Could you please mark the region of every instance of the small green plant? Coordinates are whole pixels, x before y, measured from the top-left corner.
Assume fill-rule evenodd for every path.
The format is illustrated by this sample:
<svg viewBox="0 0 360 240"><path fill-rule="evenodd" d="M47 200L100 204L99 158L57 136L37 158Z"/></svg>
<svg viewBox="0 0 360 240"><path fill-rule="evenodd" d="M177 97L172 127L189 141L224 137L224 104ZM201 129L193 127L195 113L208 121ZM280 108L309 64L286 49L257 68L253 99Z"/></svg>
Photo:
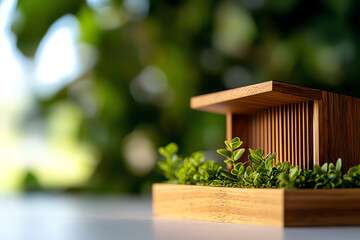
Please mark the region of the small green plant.
<svg viewBox="0 0 360 240"><path fill-rule="evenodd" d="M164 147L159 148L159 153L165 158L157 163L163 172L165 177L169 183L174 183L194 185L216 185L215 180L222 181L221 173L223 172L223 168L219 165L211 161L205 161L203 154L199 152L193 153L190 157L182 158L177 155L178 147L175 143L171 143Z"/></svg>
<svg viewBox="0 0 360 240"><path fill-rule="evenodd" d="M240 148L243 142L237 137L229 142L225 140L226 149L218 149L217 152L227 158L223 161L231 166L231 171L224 169L218 164L211 161L206 161L202 153L198 152L193 154L188 157L182 158L177 155L178 147L175 143L171 143L164 147L159 148L159 153L164 157L158 164L168 182L171 183L212 186L227 187L256 188L284 188L289 189L308 188L324 189L360 187L360 165L350 168L347 173L343 175L341 171L342 165L342 161L339 157L335 165L326 163L323 166L315 165L313 170L309 169L300 169L286 161L282 163L275 160L276 153L264 155L264 149L249 149L248 161L242 162L239 161L245 152L245 148Z"/></svg>
<svg viewBox="0 0 360 240"><path fill-rule="evenodd" d="M345 187L352 188L356 188L360 187L360 165L356 166L355 166L349 169L347 173L344 175L343 180L343 184Z"/></svg>

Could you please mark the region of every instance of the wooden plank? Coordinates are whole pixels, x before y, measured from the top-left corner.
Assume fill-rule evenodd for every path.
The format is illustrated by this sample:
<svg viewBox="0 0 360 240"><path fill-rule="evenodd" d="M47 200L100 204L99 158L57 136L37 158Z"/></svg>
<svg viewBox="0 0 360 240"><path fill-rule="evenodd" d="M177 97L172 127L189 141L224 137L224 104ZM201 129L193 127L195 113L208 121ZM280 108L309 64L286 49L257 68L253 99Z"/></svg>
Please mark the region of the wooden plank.
<svg viewBox="0 0 360 240"><path fill-rule="evenodd" d="M291 164L294 165L295 165L295 117L294 104L291 104L291 137L292 139L291 144L292 142L291 147L292 157Z"/></svg>
<svg viewBox="0 0 360 240"><path fill-rule="evenodd" d="M275 112L274 108L271 108L271 114L272 130L271 134L272 138L272 151L273 153L276 152L276 136L275 136L276 134L275 123L276 125L275 121L275 117L274 110ZM278 155L277 158L278 160Z"/></svg>
<svg viewBox="0 0 360 240"><path fill-rule="evenodd" d="M319 164L320 162L320 153L319 146L320 148L319 141L319 133L320 129L319 122L319 115L320 109L319 111L320 101L314 101L313 110L313 121L314 141L313 145L314 147L314 164Z"/></svg>
<svg viewBox="0 0 360 240"><path fill-rule="evenodd" d="M275 152L279 153L278 154L277 157L278 155L278 160L281 161L282 161L281 158L281 154L279 152L279 147L280 149L279 142L279 124L278 111L278 107L276 107L275 109L274 107L275 127Z"/></svg>
<svg viewBox="0 0 360 240"><path fill-rule="evenodd" d="M294 160L295 166L298 166L299 164L299 148L298 143L299 145L298 136L298 117L299 119L298 112L298 104L294 104L295 107L294 112L294 136L295 134L294 140L295 138L294 147L295 158Z"/></svg>
<svg viewBox="0 0 360 240"><path fill-rule="evenodd" d="M235 137L239 137L243 142L243 143L242 147L246 149L249 147L250 138L249 133L249 116L245 115L241 115L229 113L227 113L226 118L226 122L227 140L231 142L231 139ZM246 157L244 153L244 156L241 157L239 161L246 161L247 155ZM228 165L228 168L230 168L230 165Z"/></svg>
<svg viewBox="0 0 360 240"><path fill-rule="evenodd" d="M287 156L288 153L287 148L288 139L287 138L287 129L286 112L286 106L285 104L282 108L283 128L283 149L284 157L283 155L284 161L289 161L288 157Z"/></svg>
<svg viewBox="0 0 360 240"><path fill-rule="evenodd" d="M308 163L307 153L308 149L307 151L306 138L307 138L306 117L306 103L302 103L302 138L302 154L303 158L302 163L302 168L304 168L304 169L308 166L307 161Z"/></svg>
<svg viewBox="0 0 360 240"><path fill-rule="evenodd" d="M259 114L260 112L260 134L261 142L260 147L263 149L265 149L265 143L264 139L265 141L264 134L265 136L264 125L265 121L264 120L264 111L260 111Z"/></svg>
<svg viewBox="0 0 360 240"><path fill-rule="evenodd" d="M287 157L289 162L291 162L291 134L290 117L290 109L291 105L287 105L287 115L286 113L287 117L287 150L288 154Z"/></svg>
<svg viewBox="0 0 360 240"><path fill-rule="evenodd" d="M278 110L279 126L279 158L281 162L284 162L283 151L283 130L282 113L282 106L278 106Z"/></svg>
<svg viewBox="0 0 360 240"><path fill-rule="evenodd" d="M267 130L268 130L267 135L268 141L267 139L268 143L268 149L269 153L272 153L271 137L271 109L267 109L267 123L268 125Z"/></svg>
<svg viewBox="0 0 360 240"><path fill-rule="evenodd" d="M191 108L216 113L225 114L228 112L246 114L253 113L260 109L265 109L274 106L289 104L289 103L302 102L312 100L321 99L321 91L319 90L302 87L284 83L272 81L262 83L248 86L199 96L193 97L190 104Z"/></svg>
<svg viewBox="0 0 360 240"><path fill-rule="evenodd" d="M309 226L360 226L360 189L332 189L328 190L304 189L295 190L273 189L252 189L198 186L171 184L153 184L153 212L154 216L162 216L166 217L212 221L234 223L270 226L286 227Z"/></svg>
<svg viewBox="0 0 360 240"><path fill-rule="evenodd" d="M303 168L303 160L304 162L303 150L304 146L303 145L303 124L302 126L303 118L303 114L302 110L303 106L303 103L298 103L299 108L298 109L299 119L298 117L299 125L299 129L298 133L299 139L299 161L298 166L301 168Z"/></svg>
<svg viewBox="0 0 360 240"><path fill-rule="evenodd" d="M211 221L235 223L283 227L284 219L283 204L284 200L283 198L284 194L282 189L241 189L235 188L213 187L196 186L169 184L153 184L153 212L154 216L163 216L177 218L193 219Z"/></svg>
<svg viewBox="0 0 360 240"><path fill-rule="evenodd" d="M264 110L262 111L263 125L263 144L264 144L263 146L265 154L269 153L268 152L267 139L267 119L266 112L268 111Z"/></svg>
<svg viewBox="0 0 360 240"><path fill-rule="evenodd" d="M308 162L309 166L308 167L309 169L313 169L314 161L314 141L313 122L313 104L314 103L310 102L308 104L309 109L308 110L308 160L309 158Z"/></svg>
<svg viewBox="0 0 360 240"><path fill-rule="evenodd" d="M260 147L260 143L261 145L260 138L260 114L258 111L256 114L256 144L255 149L261 148Z"/></svg>
<svg viewBox="0 0 360 240"><path fill-rule="evenodd" d="M252 120L252 131L253 133L252 132L253 139L253 143L251 148L255 148L256 144L256 114L254 114L254 116L253 114L251 118Z"/></svg>
<svg viewBox="0 0 360 240"><path fill-rule="evenodd" d="M285 226L360 226L360 189L339 189L325 190L321 189L317 190L311 189L307 190L304 189L300 190L286 190L284 198L285 200Z"/></svg>
<svg viewBox="0 0 360 240"><path fill-rule="evenodd" d="M353 166L360 164L360 143L359 139L360 133L360 99L333 93L323 92L323 96L321 101L319 101L319 126L319 157L320 155L319 163L322 164L326 162L336 162L337 158L341 157L343 160L343 169L345 170Z"/></svg>

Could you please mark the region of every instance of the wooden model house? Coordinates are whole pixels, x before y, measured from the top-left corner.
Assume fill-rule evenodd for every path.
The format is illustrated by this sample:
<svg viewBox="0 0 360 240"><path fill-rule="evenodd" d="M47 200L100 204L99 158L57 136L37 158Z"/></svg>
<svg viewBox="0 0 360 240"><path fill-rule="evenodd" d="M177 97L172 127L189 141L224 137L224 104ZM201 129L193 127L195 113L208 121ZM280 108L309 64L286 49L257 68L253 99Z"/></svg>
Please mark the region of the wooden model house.
<svg viewBox="0 0 360 240"><path fill-rule="evenodd" d="M287 161L301 168L312 168L315 163L322 165L325 162L336 162L337 158L342 157L344 169L360 164L360 99L324 91L273 81L262 83L230 90L195 97L191 98L191 108L226 115L227 140L230 140L238 135L244 142L243 148L263 148L265 153L276 152L278 161Z"/></svg>
<svg viewBox="0 0 360 240"><path fill-rule="evenodd" d="M263 148L266 153L277 152L277 160L286 161L301 168L312 168L315 163L321 165L326 162L335 162L340 156L343 160L343 169L347 169L360 163L360 99L319 90L307 88L279 82L270 81L263 83L191 98L191 108L226 115L227 139L230 140L234 137L240 137L244 142L242 147L255 149ZM343 189L255 189L201 186L173 184L153 184L153 211L155 216L159 216L260 225L273 226L321 226L360 225L360 189L351 188ZM241 160L246 161L246 156Z"/></svg>

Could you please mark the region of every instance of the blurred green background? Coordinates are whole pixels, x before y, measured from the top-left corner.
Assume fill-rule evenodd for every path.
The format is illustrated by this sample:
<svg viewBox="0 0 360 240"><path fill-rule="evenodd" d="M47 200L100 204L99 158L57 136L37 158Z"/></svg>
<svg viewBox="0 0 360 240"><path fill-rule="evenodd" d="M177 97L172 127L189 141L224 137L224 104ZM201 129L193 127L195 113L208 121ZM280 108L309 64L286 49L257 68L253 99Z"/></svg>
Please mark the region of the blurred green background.
<svg viewBox="0 0 360 240"><path fill-rule="evenodd" d="M0 192L35 191L41 190L50 191L149 194L151 190L151 183L163 181L155 166L158 146L174 141L178 143L183 154L199 150L214 150L222 145L225 138L225 117L193 111L188 107L191 96L233 88L269 80L275 80L328 90L359 97L359 58L360 28L359 1L317 0L310 1L290 0L228 0L224 1L202 0L191 1L169 0L158 1L150 0L86 0L1 0L0 5L0 77L2 84L0 91Z"/></svg>

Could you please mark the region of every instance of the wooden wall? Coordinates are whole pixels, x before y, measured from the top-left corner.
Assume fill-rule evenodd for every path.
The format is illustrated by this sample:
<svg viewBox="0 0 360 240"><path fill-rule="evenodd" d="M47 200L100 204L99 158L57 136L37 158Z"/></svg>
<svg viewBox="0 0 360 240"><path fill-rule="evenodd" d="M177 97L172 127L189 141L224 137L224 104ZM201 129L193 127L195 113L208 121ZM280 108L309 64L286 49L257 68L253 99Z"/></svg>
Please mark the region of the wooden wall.
<svg viewBox="0 0 360 240"><path fill-rule="evenodd" d="M313 133L313 102L304 102L279 106L257 111L256 113L248 116L227 113L227 139L229 140L238 135L244 142L243 147L256 149L260 148L264 149L265 154L277 152L277 160L282 162L287 161L294 165L304 168L312 168L314 161L313 146L314 148ZM247 153L241 161L246 161Z"/></svg>
<svg viewBox="0 0 360 240"><path fill-rule="evenodd" d="M341 157L343 161L343 170L346 170L350 167L360 164L360 99L356 98L323 91L322 94L322 99L314 102L314 108L319 110L319 114L315 119L314 126L318 125L318 151L316 155L320 164L327 162L336 162L337 158Z"/></svg>

